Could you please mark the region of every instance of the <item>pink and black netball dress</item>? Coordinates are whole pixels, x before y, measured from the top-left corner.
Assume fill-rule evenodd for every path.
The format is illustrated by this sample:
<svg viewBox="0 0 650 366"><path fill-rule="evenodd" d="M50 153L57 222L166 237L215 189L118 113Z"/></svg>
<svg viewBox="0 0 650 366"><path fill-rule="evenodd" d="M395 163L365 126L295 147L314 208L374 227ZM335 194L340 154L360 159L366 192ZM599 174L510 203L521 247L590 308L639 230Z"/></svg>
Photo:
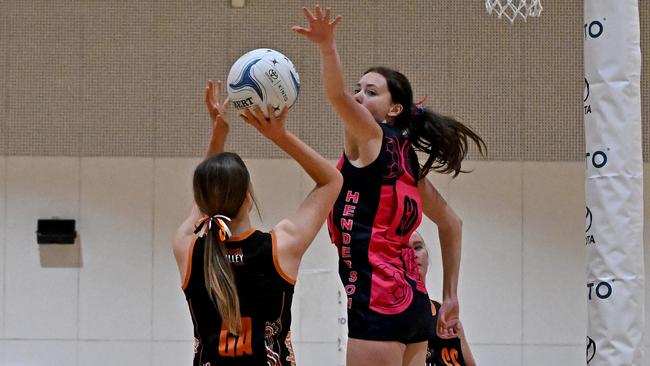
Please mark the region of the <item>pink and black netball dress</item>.
<svg viewBox="0 0 650 366"><path fill-rule="evenodd" d="M387 341L397 341L408 344L427 340L433 330L429 321L422 321L431 317L431 307L424 283L420 278L413 248L408 243L409 237L421 221L422 207L417 185L419 165L414 149L400 131L386 124L380 124L383 134L381 151L375 161L365 167L359 168L353 166L344 154L337 165L344 178L343 187L328 219L328 226L332 242L338 247L339 261L339 274L348 297L348 329L350 338Z"/></svg>

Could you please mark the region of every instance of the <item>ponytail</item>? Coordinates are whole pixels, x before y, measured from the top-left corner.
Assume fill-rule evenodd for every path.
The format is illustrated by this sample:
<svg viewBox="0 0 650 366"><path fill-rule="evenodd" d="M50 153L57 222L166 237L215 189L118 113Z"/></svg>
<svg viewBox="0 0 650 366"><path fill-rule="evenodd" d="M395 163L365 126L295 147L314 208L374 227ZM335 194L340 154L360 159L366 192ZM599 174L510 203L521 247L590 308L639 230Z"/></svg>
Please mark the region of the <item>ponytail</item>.
<svg viewBox="0 0 650 366"><path fill-rule="evenodd" d="M223 238L221 234L221 228L218 233L212 229L208 229L207 232L204 256L204 273L206 288L211 299L215 303L223 323L231 334L239 334L241 330L241 321L240 304L233 270L231 265L227 258L226 251Z"/></svg>
<svg viewBox="0 0 650 366"><path fill-rule="evenodd" d="M425 163L420 166L419 179L424 178L432 169L437 172L445 174L450 174L454 177L467 171L462 170L461 165L467 154L469 141L474 142L483 156L487 149L482 138L471 129L460 122L450 117L438 114L421 106L413 105L411 115L407 122L406 131L409 140L417 150L423 152L428 155Z"/></svg>
<svg viewBox="0 0 650 366"><path fill-rule="evenodd" d="M237 215L246 198L250 185L250 177L245 165L239 156L233 153L224 152L212 156L203 161L195 170L193 181L194 200L201 212L207 215L196 228L195 235L205 227L206 238L203 262L204 268L205 287L219 314L226 329L233 334L240 334L242 326L241 322L240 303L233 268L227 257L227 252L224 244L231 234L228 226L229 218Z"/></svg>
<svg viewBox="0 0 650 366"><path fill-rule="evenodd" d="M393 69L381 66L368 68L365 73L374 72L378 73L386 79L392 102L401 104L404 108L401 113L390 122L393 126L406 133L408 139L415 149L428 155L426 162L421 166L418 179L424 178L432 169L440 173L451 174L455 177L462 172L466 172L461 169L462 160L466 157L469 141L474 142L483 156L487 150L486 145L480 136L463 124L452 118L440 115L422 107L423 101L413 104L413 92L409 81L403 74Z"/></svg>
<svg viewBox="0 0 650 366"><path fill-rule="evenodd" d="M194 233L198 234L205 225L206 241L203 260L204 260L204 274L206 289L210 297L215 304L221 318L229 332L233 334L238 334L241 330L241 314L239 308L239 299L232 267L226 256L226 251L224 243L230 236L230 231L224 220L230 221L230 218L222 215L215 215L211 217L205 217L199 224Z"/></svg>

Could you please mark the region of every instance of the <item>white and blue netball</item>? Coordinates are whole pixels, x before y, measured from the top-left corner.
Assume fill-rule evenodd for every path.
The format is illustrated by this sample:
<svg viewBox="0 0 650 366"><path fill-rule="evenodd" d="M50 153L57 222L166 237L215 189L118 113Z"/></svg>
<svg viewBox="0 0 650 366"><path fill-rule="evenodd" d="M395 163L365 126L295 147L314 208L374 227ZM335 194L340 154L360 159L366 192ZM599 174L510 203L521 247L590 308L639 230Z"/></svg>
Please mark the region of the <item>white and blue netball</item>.
<svg viewBox="0 0 650 366"><path fill-rule="evenodd" d="M266 116L267 104L271 106L275 114L279 114L284 106L292 107L298 96L300 89L300 83L299 76L291 60L281 53L271 49L256 49L241 56L231 67L227 80L227 89L232 105L241 114L248 108L260 105Z"/></svg>

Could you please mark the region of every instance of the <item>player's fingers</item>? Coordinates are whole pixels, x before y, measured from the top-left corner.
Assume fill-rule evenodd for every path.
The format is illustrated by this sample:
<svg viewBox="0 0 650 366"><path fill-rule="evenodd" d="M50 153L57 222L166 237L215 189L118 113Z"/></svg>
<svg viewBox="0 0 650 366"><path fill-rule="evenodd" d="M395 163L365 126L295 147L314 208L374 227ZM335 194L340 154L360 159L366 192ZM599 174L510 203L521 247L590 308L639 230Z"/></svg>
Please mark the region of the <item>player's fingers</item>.
<svg viewBox="0 0 650 366"><path fill-rule="evenodd" d="M217 91L216 98L217 102L221 103L222 93L222 82L223 81L219 80L217 82Z"/></svg>
<svg viewBox="0 0 650 366"><path fill-rule="evenodd" d="M253 109L253 114L258 121L258 122L262 123L263 121L267 121L267 119L264 115L261 108L259 106L255 106Z"/></svg>
<svg viewBox="0 0 650 366"><path fill-rule="evenodd" d="M311 21L315 20L315 18L314 16L309 9L305 6L303 6L303 12L307 19Z"/></svg>
<svg viewBox="0 0 650 366"><path fill-rule="evenodd" d="M254 127L259 129L259 123L255 117L252 114L249 109L245 109L242 115L241 113L240 116L244 121L248 123Z"/></svg>
<svg viewBox="0 0 650 366"><path fill-rule="evenodd" d="M319 4L317 4L316 3L315 10L316 19L321 20L323 19L323 15Z"/></svg>
<svg viewBox="0 0 650 366"><path fill-rule="evenodd" d="M448 329L444 328L438 331L438 335L440 338L447 339L452 338L452 337Z"/></svg>
<svg viewBox="0 0 650 366"><path fill-rule="evenodd" d="M307 35L311 31L303 27L299 26L293 26L292 29L295 32L302 35Z"/></svg>
<svg viewBox="0 0 650 366"><path fill-rule="evenodd" d="M280 121L284 121L286 118L288 114L288 107L285 105L282 110L280 114L277 118Z"/></svg>
<svg viewBox="0 0 650 366"><path fill-rule="evenodd" d="M274 113L274 109L271 105L267 105L267 114L269 117L268 121L272 124L276 123L276 117Z"/></svg>
<svg viewBox="0 0 650 366"><path fill-rule="evenodd" d="M211 105L212 98L213 92L213 84L212 80L208 80L208 83L206 87L205 94L205 100L206 104Z"/></svg>

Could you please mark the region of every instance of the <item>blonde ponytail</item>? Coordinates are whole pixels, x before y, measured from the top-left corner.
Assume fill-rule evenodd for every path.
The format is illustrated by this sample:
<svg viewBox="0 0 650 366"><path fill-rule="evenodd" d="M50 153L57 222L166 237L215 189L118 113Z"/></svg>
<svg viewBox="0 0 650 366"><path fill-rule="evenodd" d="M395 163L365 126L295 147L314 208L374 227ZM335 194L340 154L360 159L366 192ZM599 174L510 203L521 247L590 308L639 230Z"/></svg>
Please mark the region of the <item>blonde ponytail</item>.
<svg viewBox="0 0 650 366"><path fill-rule="evenodd" d="M241 330L241 322L240 303L237 291L234 273L231 265L227 258L224 244L218 234L213 234L211 230L207 230L207 234L204 258L204 273L206 288L210 296L217 308L224 324L230 333L238 335Z"/></svg>
<svg viewBox="0 0 650 366"><path fill-rule="evenodd" d="M223 152L212 156L200 163L195 170L193 180L194 199L201 212L207 215L195 232L196 234L205 226L206 238L204 256L204 270L205 286L208 293L215 305L223 322L223 326L232 334L239 334L242 328L241 321L240 305L233 268L228 259L224 243L230 235L227 222L238 213L246 198L250 184L250 176L242 159L235 153Z"/></svg>

